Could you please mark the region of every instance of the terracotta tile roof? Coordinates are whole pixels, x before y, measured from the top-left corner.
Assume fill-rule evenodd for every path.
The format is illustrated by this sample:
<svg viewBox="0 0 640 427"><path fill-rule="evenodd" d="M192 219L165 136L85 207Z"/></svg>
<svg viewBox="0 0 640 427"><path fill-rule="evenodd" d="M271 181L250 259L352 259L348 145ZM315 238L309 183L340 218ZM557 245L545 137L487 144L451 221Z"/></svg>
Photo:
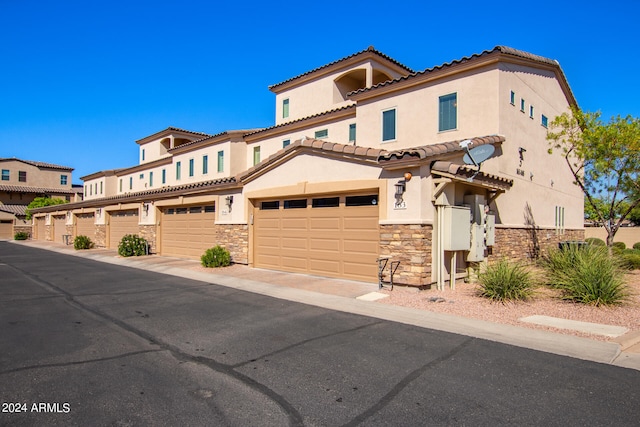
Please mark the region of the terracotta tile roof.
<svg viewBox="0 0 640 427"><path fill-rule="evenodd" d="M191 194L195 192L203 192L209 190L214 190L218 187L222 188L233 187L236 182L235 177L228 177L219 179L167 187L123 194L78 202L65 204L64 210L74 209L84 207L95 207L118 202L150 200L179 195L183 193ZM33 209L33 213L40 212L45 212L59 210L54 206Z"/></svg>
<svg viewBox="0 0 640 427"><path fill-rule="evenodd" d="M25 216L26 214L27 205L8 205L0 204L0 211L1 211L13 214L19 216Z"/></svg>
<svg viewBox="0 0 640 427"><path fill-rule="evenodd" d="M0 162L3 161L17 161L37 167L41 168L54 169L68 171L72 171L75 169L68 167L45 162L33 161L20 159L13 157L15 158L0 158Z"/></svg>
<svg viewBox="0 0 640 427"><path fill-rule="evenodd" d="M341 155L370 162L376 164L379 156L386 151L384 150L358 146L334 143L326 141L309 138L305 138L296 141L275 153L264 160L238 175L236 178L239 182L244 182L257 172L262 170L272 165L281 159L290 155L295 152L303 150L315 152L323 152L327 154Z"/></svg>
<svg viewBox="0 0 640 427"><path fill-rule="evenodd" d="M81 189L77 191L72 189L51 188L37 187L21 186L13 185L0 185L0 191L12 192L23 193L31 193L54 194L72 194L81 193Z"/></svg>
<svg viewBox="0 0 640 427"><path fill-rule="evenodd" d="M243 135L244 137L251 136L265 132L271 131L275 129L282 128L307 121L317 118L325 116L330 116L339 112L344 112L348 110L353 110L354 115L356 106L354 103L350 105L344 106L339 108L327 111L295 120L265 128L256 130Z"/></svg>
<svg viewBox="0 0 640 427"><path fill-rule="evenodd" d="M387 162L393 162L422 160L434 157L440 155L465 151L460 145L461 140L425 145L417 147L384 152L380 154L378 161L382 163ZM495 144L505 142L505 137L498 135L492 135L488 136L469 138L473 142L468 146L471 148L487 144Z"/></svg>
<svg viewBox="0 0 640 427"><path fill-rule="evenodd" d="M486 50L478 54L474 54L421 71L412 73L408 75L391 80L385 81L368 88L362 88L347 94L347 97L357 94L368 92L379 88L388 86L398 82L410 80L422 76L447 68L468 62L491 54L500 53L529 60L556 67L559 71L570 95L571 101L575 103L575 99L564 74L560 66L558 61L509 47L499 45L490 50Z"/></svg>
<svg viewBox="0 0 640 427"><path fill-rule="evenodd" d="M435 161L431 167L431 172L434 173L457 178L466 182L471 182L496 189L500 189L505 190L510 188L513 184L513 180L496 175L486 173L478 170L467 165L462 165L446 161Z"/></svg>
<svg viewBox="0 0 640 427"><path fill-rule="evenodd" d="M165 129L135 141L138 143L145 140L151 139L164 133L179 132L206 137L212 136L210 135L205 133L192 131L170 126Z"/></svg>
<svg viewBox="0 0 640 427"><path fill-rule="evenodd" d="M368 52L371 52L377 55L386 60L391 62L407 71L409 73L414 73L414 70L413 70L390 57L377 50L372 46L370 46L366 49L361 51L345 57L320 67L311 70L294 77L288 79L282 82L269 86L269 89L272 90L277 87L318 71L329 67L336 64L343 62L347 60L364 54Z"/></svg>

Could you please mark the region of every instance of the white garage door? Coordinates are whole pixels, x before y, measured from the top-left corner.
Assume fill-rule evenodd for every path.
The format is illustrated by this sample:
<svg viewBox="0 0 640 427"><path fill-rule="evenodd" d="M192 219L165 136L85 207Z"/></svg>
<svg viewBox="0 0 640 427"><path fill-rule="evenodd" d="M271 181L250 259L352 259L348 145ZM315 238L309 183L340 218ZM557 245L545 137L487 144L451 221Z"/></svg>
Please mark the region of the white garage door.
<svg viewBox="0 0 640 427"><path fill-rule="evenodd" d="M131 234L138 235L139 230L138 223L138 209L128 210L110 212L109 219L109 249L117 249L120 241L124 235Z"/></svg>
<svg viewBox="0 0 640 427"><path fill-rule="evenodd" d="M254 205L254 263L256 267L321 275L373 282L377 281L377 266L376 261L379 251L379 210L377 193L365 195L325 196L257 201Z"/></svg>
<svg viewBox="0 0 640 427"><path fill-rule="evenodd" d="M215 240L215 205L184 206L168 207L163 209L161 225L161 255L198 259L208 249L220 243Z"/></svg>

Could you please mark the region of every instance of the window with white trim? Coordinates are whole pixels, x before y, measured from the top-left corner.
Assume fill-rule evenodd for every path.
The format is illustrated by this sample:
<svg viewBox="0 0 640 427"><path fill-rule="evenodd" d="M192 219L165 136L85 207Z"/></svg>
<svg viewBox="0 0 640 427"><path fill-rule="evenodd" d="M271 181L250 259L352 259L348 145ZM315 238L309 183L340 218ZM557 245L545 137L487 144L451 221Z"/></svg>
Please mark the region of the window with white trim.
<svg viewBox="0 0 640 427"><path fill-rule="evenodd" d="M282 103L282 118L288 118L289 116L289 99L287 98L288 99L284 99Z"/></svg>

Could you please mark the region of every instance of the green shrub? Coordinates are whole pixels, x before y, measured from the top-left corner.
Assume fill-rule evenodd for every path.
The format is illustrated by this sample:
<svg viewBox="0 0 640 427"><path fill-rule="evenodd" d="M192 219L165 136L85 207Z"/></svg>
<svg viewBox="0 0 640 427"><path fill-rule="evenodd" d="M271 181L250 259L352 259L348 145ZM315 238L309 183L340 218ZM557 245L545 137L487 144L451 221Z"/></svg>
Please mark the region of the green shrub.
<svg viewBox="0 0 640 427"><path fill-rule="evenodd" d="M480 296L488 298L493 301L498 301L504 303L508 301L525 300L531 297L535 286L535 282L530 271L520 263L513 263L506 260L502 260L488 265L485 270L478 275L479 286L478 293Z"/></svg>
<svg viewBox="0 0 640 427"><path fill-rule="evenodd" d="M636 242L633 246L633 249L638 250L640 250L640 242Z"/></svg>
<svg viewBox="0 0 640 427"><path fill-rule="evenodd" d="M597 246L606 246L606 242L604 240L597 238L593 237L591 237L584 240L590 245Z"/></svg>
<svg viewBox="0 0 640 427"><path fill-rule="evenodd" d="M81 235L77 235L79 236L76 236L73 243L74 247L74 249L78 250L87 249L91 249L94 245L94 244L88 236Z"/></svg>
<svg viewBox="0 0 640 427"><path fill-rule="evenodd" d="M625 250L626 248L626 244L623 242L614 242L613 244L613 248L619 250Z"/></svg>
<svg viewBox="0 0 640 427"><path fill-rule="evenodd" d="M16 232L14 235L14 239L17 240L27 240L29 237L29 233L27 232Z"/></svg>
<svg viewBox="0 0 640 427"><path fill-rule="evenodd" d="M205 267L209 268L214 267L222 267L230 265L231 261L231 257L229 251L219 245L215 246L215 247L207 249L205 253L201 257L201 264Z"/></svg>
<svg viewBox="0 0 640 427"><path fill-rule="evenodd" d="M564 250L552 249L541 263L546 272L550 285L561 290L564 299L597 306L619 304L625 301L628 296L628 291L624 281L623 274L619 261L609 255L605 249L595 246L586 246L582 248L576 247L569 247Z"/></svg>
<svg viewBox="0 0 640 427"><path fill-rule="evenodd" d="M118 246L118 255L125 257L146 255L147 253L148 243L144 238L131 234L123 236Z"/></svg>
<svg viewBox="0 0 640 427"><path fill-rule="evenodd" d="M640 269L640 250L632 249L625 249L619 256L622 267L627 269L632 270Z"/></svg>

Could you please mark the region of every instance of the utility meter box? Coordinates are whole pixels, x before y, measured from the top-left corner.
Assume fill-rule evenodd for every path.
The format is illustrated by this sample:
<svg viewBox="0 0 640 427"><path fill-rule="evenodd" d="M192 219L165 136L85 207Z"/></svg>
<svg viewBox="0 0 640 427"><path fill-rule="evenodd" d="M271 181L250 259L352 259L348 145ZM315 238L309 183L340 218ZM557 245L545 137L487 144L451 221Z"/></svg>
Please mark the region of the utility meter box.
<svg viewBox="0 0 640 427"><path fill-rule="evenodd" d="M485 242L486 246L495 246L495 215L491 214L487 214L485 218Z"/></svg>
<svg viewBox="0 0 640 427"><path fill-rule="evenodd" d="M475 224L471 224L471 246L467 255L466 262L480 262L484 260L485 256L485 231L484 226Z"/></svg>
<svg viewBox="0 0 640 427"><path fill-rule="evenodd" d="M442 223L443 231L443 250L448 251L470 250L470 221L471 211L469 207L459 206L443 206L443 219Z"/></svg>

